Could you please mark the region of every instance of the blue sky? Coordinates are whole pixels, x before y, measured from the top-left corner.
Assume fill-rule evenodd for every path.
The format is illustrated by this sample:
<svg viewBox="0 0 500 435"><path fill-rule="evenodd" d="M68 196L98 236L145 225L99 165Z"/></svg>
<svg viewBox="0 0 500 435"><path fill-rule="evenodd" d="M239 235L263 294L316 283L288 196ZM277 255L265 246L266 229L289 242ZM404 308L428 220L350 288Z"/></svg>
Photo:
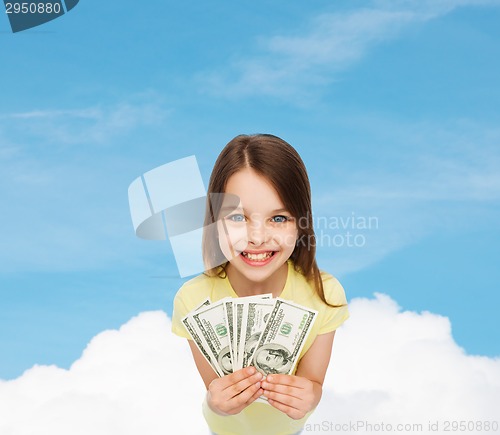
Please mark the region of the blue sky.
<svg viewBox="0 0 500 435"><path fill-rule="evenodd" d="M317 257L321 267L339 276L350 299L384 292L392 297L405 311L430 311L450 318L454 339L470 354L500 356L498 304L500 221L499 129L500 1L318 1L313 3L280 1L194 3L154 2L145 6L126 0L119 3L84 0L62 18L32 30L11 34L6 16L0 16L0 378L13 379L35 364L54 364L67 368L98 332L119 326L141 311L161 309L170 314L173 296L180 284L169 243L145 241L135 238L128 210L127 187L137 177L158 165L195 154L206 182L220 149L239 133L267 132L282 136L299 150L309 170L317 217L377 217L377 228L354 230L366 240L362 247L321 246Z"/></svg>

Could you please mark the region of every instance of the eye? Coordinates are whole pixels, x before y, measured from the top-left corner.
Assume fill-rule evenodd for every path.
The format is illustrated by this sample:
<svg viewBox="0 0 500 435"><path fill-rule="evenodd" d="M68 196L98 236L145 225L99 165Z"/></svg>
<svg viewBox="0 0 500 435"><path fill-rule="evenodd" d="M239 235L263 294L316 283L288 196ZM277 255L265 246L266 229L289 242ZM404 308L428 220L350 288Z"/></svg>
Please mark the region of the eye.
<svg viewBox="0 0 500 435"><path fill-rule="evenodd" d="M286 216L282 215L277 215L279 216L274 216L272 219L273 222L280 223L284 223L288 221L290 219Z"/></svg>
<svg viewBox="0 0 500 435"><path fill-rule="evenodd" d="M234 222L244 222L245 220L245 218L243 214L234 214L227 217L227 219Z"/></svg>

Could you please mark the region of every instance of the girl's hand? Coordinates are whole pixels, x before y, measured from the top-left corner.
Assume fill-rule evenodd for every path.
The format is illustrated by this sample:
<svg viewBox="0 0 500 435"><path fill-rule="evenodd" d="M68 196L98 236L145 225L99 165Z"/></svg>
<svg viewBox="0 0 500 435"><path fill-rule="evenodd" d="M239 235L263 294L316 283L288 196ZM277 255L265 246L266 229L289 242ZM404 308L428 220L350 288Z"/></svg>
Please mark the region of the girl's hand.
<svg viewBox="0 0 500 435"><path fill-rule="evenodd" d="M269 404L288 415L290 418L298 420L304 417L307 413L315 408L320 400L322 392L322 387L319 383L300 376L276 374L267 375L266 379L261 383L264 390L263 396L268 399Z"/></svg>
<svg viewBox="0 0 500 435"><path fill-rule="evenodd" d="M262 395L263 391L261 387L262 374L253 367L247 367L220 378L216 378L209 384L207 392L207 402L210 408L216 413L220 415L233 415L238 413Z"/></svg>

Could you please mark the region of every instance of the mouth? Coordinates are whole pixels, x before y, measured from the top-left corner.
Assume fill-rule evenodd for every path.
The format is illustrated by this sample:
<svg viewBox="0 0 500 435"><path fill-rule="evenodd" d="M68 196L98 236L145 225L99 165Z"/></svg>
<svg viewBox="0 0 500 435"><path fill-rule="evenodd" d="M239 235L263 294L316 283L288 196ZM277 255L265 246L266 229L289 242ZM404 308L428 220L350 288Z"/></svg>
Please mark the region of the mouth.
<svg viewBox="0 0 500 435"><path fill-rule="evenodd" d="M244 261L248 263L255 264L262 264L260 265L266 264L271 260L274 255L276 251L268 251L256 253L251 253L246 251L242 251L244 252L241 252L241 256Z"/></svg>

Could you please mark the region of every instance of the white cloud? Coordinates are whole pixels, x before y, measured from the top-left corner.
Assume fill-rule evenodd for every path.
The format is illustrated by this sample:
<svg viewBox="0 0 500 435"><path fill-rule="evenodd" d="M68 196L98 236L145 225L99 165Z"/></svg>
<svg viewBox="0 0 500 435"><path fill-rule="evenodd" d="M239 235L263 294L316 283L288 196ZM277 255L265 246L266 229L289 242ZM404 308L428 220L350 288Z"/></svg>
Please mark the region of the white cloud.
<svg viewBox="0 0 500 435"><path fill-rule="evenodd" d="M186 342L170 334L170 322L163 312L146 312L132 319L118 331L105 331L94 338L78 361L68 370L51 367L35 366L16 380L0 383L0 433L7 435L62 435L73 434L122 435L142 433L148 434L205 434L206 430L200 408L205 389L193 363ZM375 423L420 423L426 425L429 420L494 420L500 398L500 359L468 355L453 341L449 319L430 313L402 312L394 301L387 296L377 294L375 299L354 299L351 304L351 318L338 332L335 342L333 357L325 383L324 396L307 429L324 422L341 423L364 421Z"/></svg>
<svg viewBox="0 0 500 435"><path fill-rule="evenodd" d="M145 149L152 143L148 140L159 131L151 126L158 125L169 114L160 96L152 91L109 104L102 103L70 109L45 109L0 114L0 208L2 212L2 224L0 228L0 243L5 249L0 250L0 270L8 272L32 270L77 270L107 267L119 258L123 261L123 253L134 249L133 230L130 221L126 196L127 186L137 175Z"/></svg>
<svg viewBox="0 0 500 435"><path fill-rule="evenodd" d="M0 207L2 211L2 224L0 228L2 243L6 248L0 251L0 270L6 272L33 270L77 270L109 264L121 257L132 239L125 239L123 235L131 234L127 205L122 199L121 192L128 181L126 177L113 171L111 159L105 156L95 163L90 161L92 154L85 160L77 156L54 161L49 158L32 155L26 150L19 149L0 161ZM125 174L134 163L121 158L121 167Z"/></svg>
<svg viewBox="0 0 500 435"><path fill-rule="evenodd" d="M424 16L430 18L448 13L459 7L474 6L472 7L485 6L494 6L499 4L499 0L374 0L373 4L378 7L395 10L411 10Z"/></svg>
<svg viewBox="0 0 500 435"><path fill-rule="evenodd" d="M346 228L328 228L324 221L317 228L319 260L340 276L368 267L394 252L433 234L458 234L481 227L498 228L498 205L500 197L500 153L497 145L500 139L500 131L496 126L478 122L465 121L443 122L439 124L428 122L402 123L378 117L370 120L353 118L351 122L365 131L369 141L364 147L369 156L374 156L373 168L335 167L340 184L334 187L326 182L327 189L320 185L313 189L314 210L317 217L353 218L354 224L361 219L375 219L375 224L365 231L349 223ZM354 246L354 238L357 233L364 243L360 246ZM351 233L351 246L347 246L347 232Z"/></svg>
<svg viewBox="0 0 500 435"><path fill-rule="evenodd" d="M201 402L203 395L203 383L195 374L196 369L191 359L188 344L169 333L170 322L163 312L148 312L135 317L117 331L104 331L91 341L80 359L73 364L69 370L63 370L54 366L35 366L16 380L0 383L0 430L1 435L70 435L106 435L169 434L174 426L177 434L203 433L204 423L201 414Z"/></svg>
<svg viewBox="0 0 500 435"><path fill-rule="evenodd" d="M160 124L170 112L164 108L157 94L151 93L135 96L128 101L124 101L111 105L98 104L94 106L71 109L39 109L0 115L0 122L4 119L3 129L10 131L17 137L22 137L26 134L34 135L38 142L45 141L56 147L69 144L83 144L87 146L94 144L106 144L115 137L121 136L142 125Z"/></svg>
<svg viewBox="0 0 500 435"><path fill-rule="evenodd" d="M333 73L344 69L360 59L371 45L387 38L408 21L412 21L416 18L412 13L371 9L363 9L341 14L322 14L311 20L309 33L302 35L276 35L260 41L261 54L256 57L241 59L232 64L229 71L217 72L204 76L212 92L225 96L245 96L259 94L270 95L284 98L299 93L297 100L299 101L309 93L302 88L327 84L333 81ZM231 79L236 75L236 80Z"/></svg>
<svg viewBox="0 0 500 435"><path fill-rule="evenodd" d="M355 299L351 306L351 317L336 337L332 364L329 370L325 397L311 423L327 420L342 423L353 421L367 421L373 423L422 423L425 429L429 420L441 420L441 432L444 420L495 420L498 415L497 405L500 399L500 359L468 355L454 342L448 318L427 312L402 312L395 302L387 296L378 294L375 300Z"/></svg>
<svg viewBox="0 0 500 435"><path fill-rule="evenodd" d="M312 94L311 89L335 81L337 72L344 70L359 60L376 44L394 38L405 28L412 24L427 21L449 13L456 8L465 6L500 5L499 0L452 0L432 1L404 0L398 1L382 0L373 2L371 7L336 13L321 13L311 19L306 33L268 36L260 39L259 54L254 57L240 59L218 71L204 72L200 79L212 93L228 97L260 95L269 95L301 102Z"/></svg>

